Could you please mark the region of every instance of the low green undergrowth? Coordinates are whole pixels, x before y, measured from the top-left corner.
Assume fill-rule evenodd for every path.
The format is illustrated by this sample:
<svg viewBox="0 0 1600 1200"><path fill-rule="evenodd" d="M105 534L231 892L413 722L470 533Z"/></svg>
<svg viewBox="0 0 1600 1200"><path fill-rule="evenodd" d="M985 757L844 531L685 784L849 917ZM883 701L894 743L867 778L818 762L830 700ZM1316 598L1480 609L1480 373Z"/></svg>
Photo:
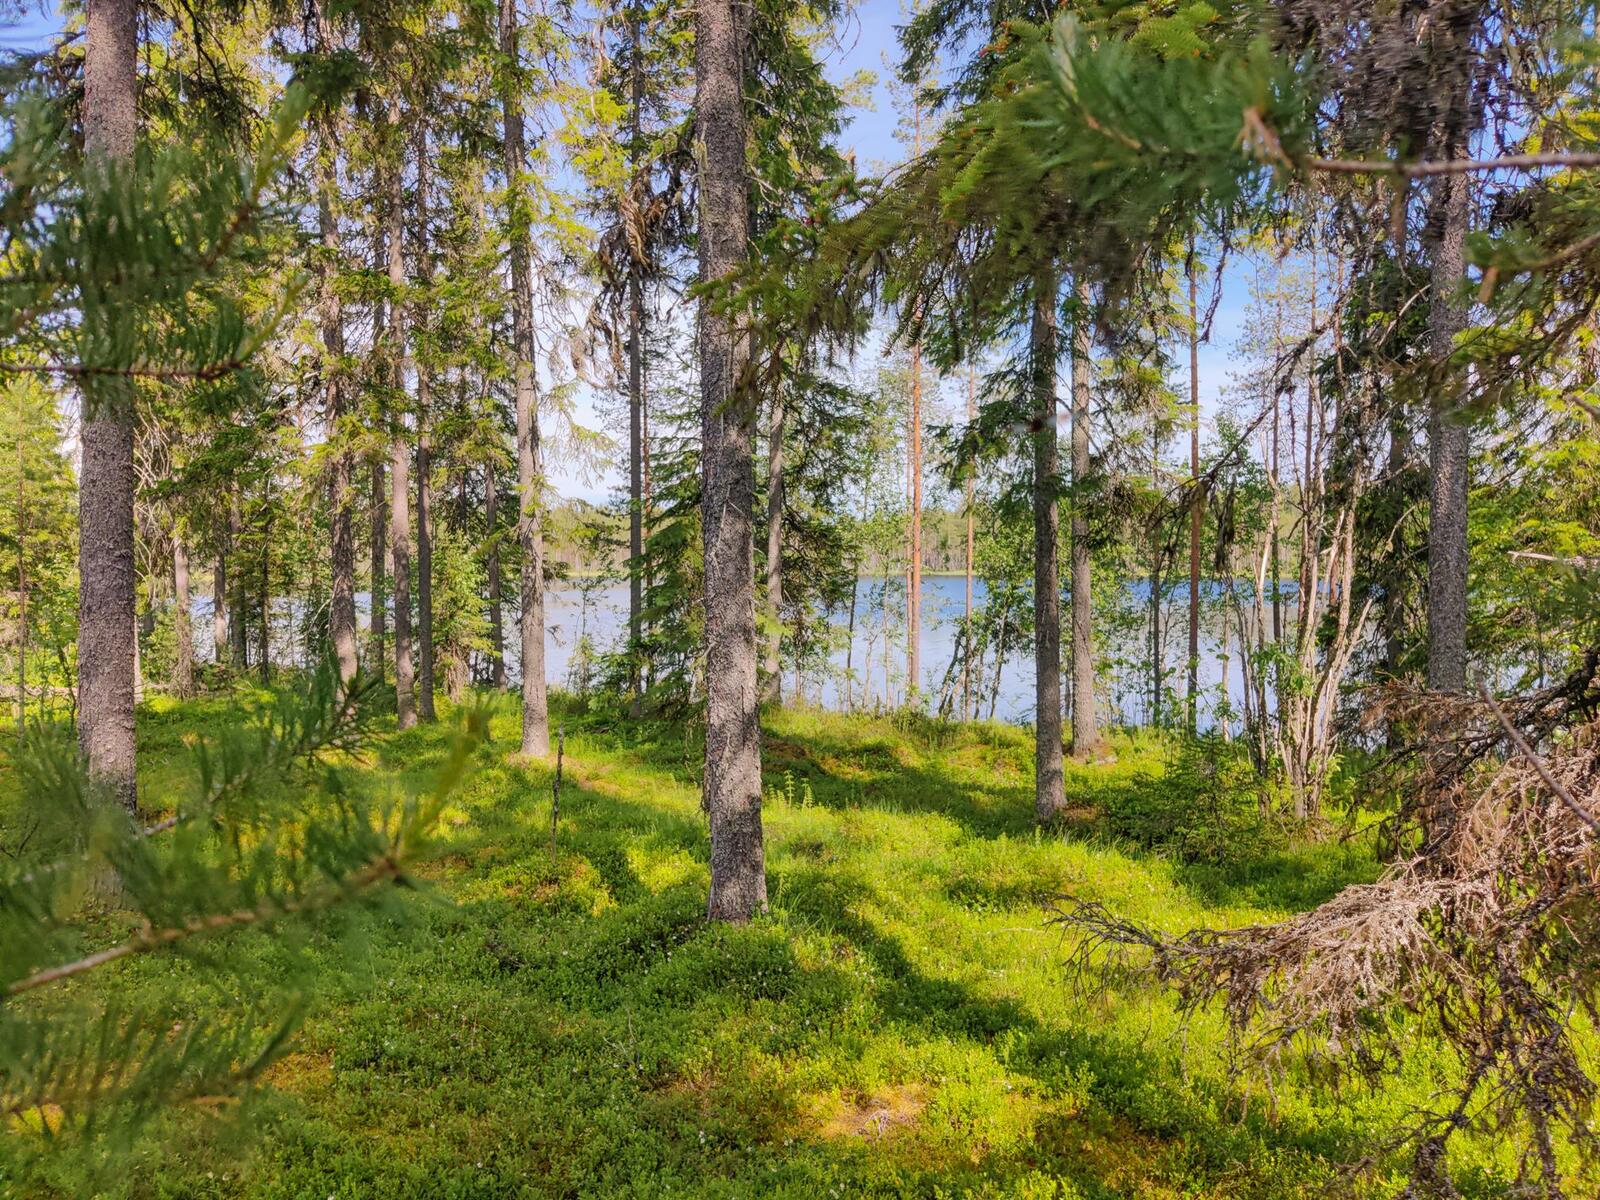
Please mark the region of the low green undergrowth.
<svg viewBox="0 0 1600 1200"><path fill-rule="evenodd" d="M1068 767L1069 822L1045 832L1032 825L1032 745L1024 731L996 724L944 727L796 710L768 714L764 757L771 914L741 929L706 924L707 838L694 777L699 765L677 729L652 723L608 726L564 708L566 774L552 853L549 764L512 761L516 715L507 706L458 805L410 920L356 911L331 914L294 947L248 933L188 956L123 964L92 983L135 997L157 971L188 973L196 1014L208 1001L206 954L232 955L246 978L271 979L286 954L311 955L325 978L297 1042L247 1106L191 1104L160 1117L111 1176L86 1177L80 1159L22 1124L0 1135L0 1189L12 1196L107 1194L132 1197L759 1197L1282 1198L1324 1196L1429 1093L1448 1060L1422 1036L1398 1077L1380 1089L1319 1079L1309 1065L1285 1060L1270 1081L1237 1068L1214 1013L1180 1023L1170 997L1132 977L1076 977L1041 905L1056 894L1091 899L1168 930L1259 921L1308 905L1379 869L1360 843L1300 844L1287 838L1199 855L1149 852L1126 824L1161 822L1189 787L1158 743L1122 739L1112 763ZM145 771L178 771L185 737L231 715L227 705L205 702L153 711L140 731ZM388 736L366 770L370 787L428 772L445 749L437 726ZM1461 1163L1476 1195L1499 1196L1513 1148L1479 1145ZM1357 1191L1392 1193L1381 1155Z"/></svg>

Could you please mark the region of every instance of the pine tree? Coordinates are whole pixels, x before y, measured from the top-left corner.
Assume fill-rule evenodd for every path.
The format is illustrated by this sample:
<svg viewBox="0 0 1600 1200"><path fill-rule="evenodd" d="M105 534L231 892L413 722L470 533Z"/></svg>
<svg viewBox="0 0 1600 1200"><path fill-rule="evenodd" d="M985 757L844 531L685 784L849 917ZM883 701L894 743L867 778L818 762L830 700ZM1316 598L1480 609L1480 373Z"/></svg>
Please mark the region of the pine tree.
<svg viewBox="0 0 1600 1200"><path fill-rule="evenodd" d="M109 781L122 803L131 810L136 802L134 711L134 679L136 654L133 510L134 493L132 388L124 381L86 377L82 395L86 407L81 434L80 502L79 723L82 750L97 775ZM137 6L134 0L94 0L86 9L82 123L87 167L99 176L88 186L109 192L116 169L132 162L137 134ZM85 330L114 318L103 311L84 313ZM103 338L111 332L94 329L92 336Z"/></svg>
<svg viewBox="0 0 1600 1200"><path fill-rule="evenodd" d="M544 569L542 511L544 503L534 357L532 272L529 257L530 224L523 182L525 168L520 23L514 0L500 0L499 37L506 75L501 85L502 148L510 214L507 225L513 331L518 497L517 537L521 558L521 609L520 626L522 711L521 750L524 755L543 757L550 751L544 648Z"/></svg>
<svg viewBox="0 0 1600 1200"><path fill-rule="evenodd" d="M1032 405L1034 552L1034 618L1036 698L1036 772L1035 817L1042 823L1050 822L1065 805L1061 722L1059 529L1058 432L1056 382L1058 357L1057 314L1058 276L1047 268L1035 278L1030 334L1030 386Z"/></svg>
<svg viewBox="0 0 1600 1200"><path fill-rule="evenodd" d="M707 719L704 803L711 822L712 868L709 914L715 920L744 921L767 907L762 827L754 584L754 404L745 381L748 348L745 335L716 303L703 303L699 324L703 479L701 495L704 565ZM708 290L726 282L745 262L749 242L743 26L728 0L707 0L699 5L696 27L696 100L700 206L699 215L700 281Z"/></svg>

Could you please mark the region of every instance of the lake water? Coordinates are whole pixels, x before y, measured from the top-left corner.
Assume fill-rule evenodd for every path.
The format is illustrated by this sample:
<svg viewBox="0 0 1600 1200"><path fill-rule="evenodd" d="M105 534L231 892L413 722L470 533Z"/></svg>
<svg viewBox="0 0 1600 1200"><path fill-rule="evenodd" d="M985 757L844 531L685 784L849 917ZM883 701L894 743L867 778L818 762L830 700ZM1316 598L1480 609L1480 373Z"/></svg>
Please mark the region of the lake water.
<svg viewBox="0 0 1600 1200"><path fill-rule="evenodd" d="M830 708L844 707L847 660L851 669L848 692L853 707L883 706L886 690L892 703L902 702L906 693L906 658L903 580L895 576L888 581L890 639L885 653L882 577L865 577L857 587L855 637L847 654L843 636L850 623L848 610L832 614L841 636L825 672L810 673L799 682L806 699ZM1149 720L1148 585L1140 583L1127 587L1119 635L1101 633L1095 649L1101 664L1101 710L1125 724ZM547 598L547 669L551 683L573 686L574 652L585 633L599 647L615 645L625 634L628 589L624 586L592 592L587 601L575 588L551 592ZM923 583L920 690L929 703L936 703L953 659L965 606L965 579L959 576L926 576ZM991 698L996 719L1032 723L1035 677L1031 643L1013 648L1002 665L996 689L992 678L984 680L977 712L987 717ZM1187 583L1174 588L1163 605L1163 656L1170 690L1184 691L1187 647ZM1208 727L1219 701L1223 669L1220 628L1211 606L1202 621L1198 678L1204 696L1199 719ZM1227 674L1232 708L1237 714L1244 701L1236 644ZM974 607L980 609L987 595L983 580L974 579ZM794 697L797 685L791 670L784 678L784 695ZM1063 651L1070 654L1070 629L1064 612ZM1295 603L1286 597L1283 618L1291 621ZM508 665L515 671L516 646L508 646Z"/></svg>
<svg viewBox="0 0 1600 1200"><path fill-rule="evenodd" d="M903 702L907 690L903 579L864 576L857 589L855 635L847 651L843 634L850 624L847 610L832 614L841 638L826 667L797 681L806 700L831 708L850 706L873 708ZM1130 725L1149 721L1148 585L1141 582L1125 587L1112 630L1097 629L1096 653L1100 671L1099 703L1103 716ZM547 595L547 678L553 685L576 689L582 660L575 655L584 636L599 651L615 647L625 634L628 589L624 585L583 591L573 587L553 588ZM926 703L937 703L952 661L965 604L965 579L959 576L924 577L920 687ZM976 714L1021 723L1032 723L1035 679L1031 643L1012 648L994 680L990 654L976 700ZM1202 727L1213 725L1225 666L1215 606L1208 604L1202 622L1198 674L1202 695L1199 718ZM1169 690L1184 691L1187 641L1187 583L1174 587L1162 606L1163 652ZM273 659L292 664L304 659L284 607L274 621ZM194 606L196 653L203 660L211 656L210 598L197 596ZM504 614L508 671L513 681L520 677L515 608L508 602ZM1231 706L1236 714L1244 703L1235 622L1231 622L1234 642L1227 674ZM974 579L974 607L981 607L987 594L983 580ZM791 670L784 676L784 696L795 696L797 682ZM368 597L357 596L361 623L365 629ZM1070 631L1064 610L1063 651L1070 654ZM1284 601L1284 620L1293 620L1293 596ZM887 589L889 638L886 645L884 603ZM956 712L961 702L956 680Z"/></svg>

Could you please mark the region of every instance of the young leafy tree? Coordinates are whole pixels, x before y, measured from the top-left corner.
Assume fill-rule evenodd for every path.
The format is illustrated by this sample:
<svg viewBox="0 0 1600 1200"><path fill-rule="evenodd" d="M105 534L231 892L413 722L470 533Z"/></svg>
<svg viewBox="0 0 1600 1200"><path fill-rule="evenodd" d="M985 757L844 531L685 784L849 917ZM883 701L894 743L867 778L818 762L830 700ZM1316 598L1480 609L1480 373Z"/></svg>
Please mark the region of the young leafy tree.
<svg viewBox="0 0 1600 1200"><path fill-rule="evenodd" d="M0 582L0 620L11 633L18 729L25 729L31 688L46 696L51 686L70 686L72 680L60 668L74 625L76 527L73 476L60 447L60 422L55 399L41 380L25 376L0 381Z"/></svg>

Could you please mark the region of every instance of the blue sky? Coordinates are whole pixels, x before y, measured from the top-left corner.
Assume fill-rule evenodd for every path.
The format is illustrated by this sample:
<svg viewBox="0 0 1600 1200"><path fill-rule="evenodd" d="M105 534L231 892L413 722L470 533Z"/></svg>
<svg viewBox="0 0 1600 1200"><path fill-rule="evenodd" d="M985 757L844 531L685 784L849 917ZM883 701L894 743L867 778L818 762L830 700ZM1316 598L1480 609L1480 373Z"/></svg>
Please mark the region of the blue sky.
<svg viewBox="0 0 1600 1200"><path fill-rule="evenodd" d="M824 49L828 76L842 82L864 71L875 75L868 106L853 109L842 139L863 172L877 170L899 161L906 152L895 136L898 119L889 88L890 73L899 53L896 27L906 19L902 0L859 0ZM1231 348L1238 336L1243 319L1242 300L1245 291L1237 271L1228 272L1210 344L1202 344L1200 355L1202 410L1209 416L1220 390L1227 384ZM60 29L61 21L53 5L34 3L25 8L16 22L0 27L0 48L37 47ZM553 463L552 482L564 494L600 501L622 484L621 472L612 471L598 479L583 478ZM593 410L584 397L578 401L579 420L594 420ZM1181 375L1172 382L1186 391L1186 354L1178 357Z"/></svg>
<svg viewBox="0 0 1600 1200"><path fill-rule="evenodd" d="M896 27L906 20L903 0L859 0L852 14L845 21L826 62L829 77L842 82L863 69L877 73L871 110L856 110L843 138L845 145L856 152L857 163L864 172L900 160L906 151L895 138L897 118L888 86L888 74L899 53ZM1223 276L1223 296L1217 308L1210 343L1202 343L1199 353L1201 408L1207 420L1214 411L1218 395L1227 384L1232 347L1239 336L1244 318L1245 283L1236 265ZM1176 356L1179 372L1172 382L1187 394L1187 353ZM1209 284L1202 284L1201 305L1209 303Z"/></svg>

